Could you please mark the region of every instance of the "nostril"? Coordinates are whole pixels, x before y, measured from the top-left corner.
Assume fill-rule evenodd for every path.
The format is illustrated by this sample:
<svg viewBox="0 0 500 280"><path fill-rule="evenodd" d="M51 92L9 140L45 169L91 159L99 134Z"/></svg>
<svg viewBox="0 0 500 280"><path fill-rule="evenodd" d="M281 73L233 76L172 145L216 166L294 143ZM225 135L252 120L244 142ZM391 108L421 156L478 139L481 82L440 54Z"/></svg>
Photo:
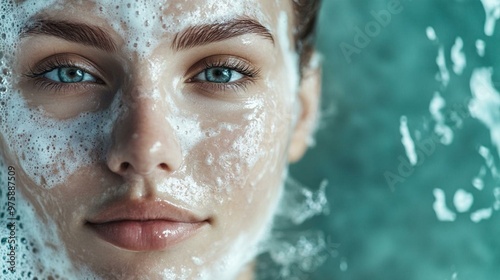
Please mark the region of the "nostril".
<svg viewBox="0 0 500 280"><path fill-rule="evenodd" d="M167 171L168 171L168 165L164 163L161 163L159 166L162 170Z"/></svg>
<svg viewBox="0 0 500 280"><path fill-rule="evenodd" d="M121 162L120 169L121 171L125 171L129 168L130 164L127 162L123 162L122 164Z"/></svg>

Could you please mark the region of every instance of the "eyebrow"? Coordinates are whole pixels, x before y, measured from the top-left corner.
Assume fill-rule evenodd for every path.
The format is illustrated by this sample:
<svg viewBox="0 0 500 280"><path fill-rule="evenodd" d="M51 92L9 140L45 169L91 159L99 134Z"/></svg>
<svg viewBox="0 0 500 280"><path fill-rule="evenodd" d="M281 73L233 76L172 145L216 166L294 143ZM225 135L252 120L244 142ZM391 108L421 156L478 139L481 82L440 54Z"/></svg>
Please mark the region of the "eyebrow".
<svg viewBox="0 0 500 280"><path fill-rule="evenodd" d="M76 23L59 20L53 20L37 19L28 23L21 31L20 38L32 35L43 35L54 36L69 41L82 44L100 49L109 52L113 52L117 50L116 44L114 42L109 36L107 32L96 26L89 25L82 23Z"/></svg>
<svg viewBox="0 0 500 280"><path fill-rule="evenodd" d="M247 34L255 34L269 40L274 44L274 39L270 31L256 20L250 19L235 19L230 21L218 23L194 26L190 27L183 31L175 34L172 46L174 50L182 50L220 41ZM22 30L20 36L21 38L32 35L43 35L54 36L65 40L90 46L110 52L115 52L117 48L113 40L109 38L108 33L98 27L82 23L76 23L60 20L56 20L36 19L25 26Z"/></svg>
<svg viewBox="0 0 500 280"><path fill-rule="evenodd" d="M172 46L173 50L182 50L220 41L247 34L255 34L269 40L274 44L274 39L270 31L260 23L253 19L248 19L236 19L224 22L218 23L194 26L188 28L180 33L175 34Z"/></svg>

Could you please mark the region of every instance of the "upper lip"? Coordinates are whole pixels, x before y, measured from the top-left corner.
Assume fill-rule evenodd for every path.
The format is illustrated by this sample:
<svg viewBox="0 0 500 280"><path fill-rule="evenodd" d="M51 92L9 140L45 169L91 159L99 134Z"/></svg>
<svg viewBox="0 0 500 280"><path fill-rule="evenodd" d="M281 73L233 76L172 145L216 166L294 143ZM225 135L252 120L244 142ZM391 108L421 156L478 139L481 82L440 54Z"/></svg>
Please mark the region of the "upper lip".
<svg viewBox="0 0 500 280"><path fill-rule="evenodd" d="M202 216L193 211L173 204L164 200L156 200L134 201L129 200L125 201L119 201L109 204L102 210L87 220L90 224L98 224L122 221L142 221L161 220L182 223L198 223L208 221L208 218Z"/></svg>

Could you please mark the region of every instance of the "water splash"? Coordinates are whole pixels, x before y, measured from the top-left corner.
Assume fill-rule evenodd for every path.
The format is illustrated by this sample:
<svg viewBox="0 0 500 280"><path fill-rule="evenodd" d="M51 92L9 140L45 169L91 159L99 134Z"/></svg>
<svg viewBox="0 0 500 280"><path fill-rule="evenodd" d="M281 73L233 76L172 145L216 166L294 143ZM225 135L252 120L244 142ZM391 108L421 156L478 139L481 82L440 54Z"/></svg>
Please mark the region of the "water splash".
<svg viewBox="0 0 500 280"><path fill-rule="evenodd" d="M448 126L445 123L446 120L444 115L441 111L445 108L446 102L444 98L437 92L435 92L434 96L429 106L429 110L433 118L436 123L434 131L440 138L440 142L445 145L449 145L452 143L454 135L453 130Z"/></svg>
<svg viewBox="0 0 500 280"><path fill-rule="evenodd" d="M497 166L500 153L500 92L496 89L492 80L494 69L490 67L479 67L472 70L470 81L471 98L467 102L467 118L471 117L478 120L489 130L492 148L488 145L480 145L477 151L484 160L484 164L470 182L472 187L478 191L484 191L486 187L485 177L490 175L496 183L500 182L500 174ZM441 221L456 221L457 215L464 214L469 216L471 221L475 223L491 218L494 212L500 209L500 189L494 188L495 203L480 209L473 209L474 199L473 193L464 188L458 188L453 194L453 204L455 212L446 206L446 195L443 189L436 188L433 192L435 198L433 206L437 219ZM443 111L447 106L445 99L436 91L429 105L429 111L435 123L434 133L439 136L442 144L447 145L452 143L455 131L446 123L453 120L451 113L447 120L447 113ZM433 27L429 26L425 30L428 39L438 45L438 53L436 59L436 63L439 69L435 79L441 84L440 92L447 89L451 78L446 59L447 52L437 35ZM467 58L463 50L465 44L462 37L457 36L450 51L451 65L452 72L458 76L463 74L467 66ZM485 33L488 37L493 35L496 22L500 17L500 0L481 0L486 12ZM477 38L474 42L478 57L484 57L486 53L486 45L484 40ZM461 117L453 128L461 128L463 121Z"/></svg>
<svg viewBox="0 0 500 280"><path fill-rule="evenodd" d="M429 40L433 41L437 40L437 36L433 27L429 26L426 29L426 34Z"/></svg>
<svg viewBox="0 0 500 280"><path fill-rule="evenodd" d="M274 229L270 238L263 245L263 250L270 259L271 263L259 262L259 266L278 266L274 268L265 267L261 269L266 275L266 279L301 279L317 269L321 265L325 262L327 258L333 256L338 244L331 243L330 236L325 236L324 232L317 230L290 231L290 228L296 228L296 226L302 224L307 220L315 216L329 213L329 209L325 191L328 184L326 180L321 183L319 189L316 191L311 190L290 177L286 181L286 189L279 208L275 218Z"/></svg>
<svg viewBox="0 0 500 280"><path fill-rule="evenodd" d="M472 116L482 122L490 131L492 143L498 148L500 143L500 109L500 93L494 88L492 80L493 68L478 68L473 71L470 82L470 86L473 97L470 102L469 107Z"/></svg>
<svg viewBox="0 0 500 280"><path fill-rule="evenodd" d="M488 167L489 170L494 178L498 179L499 178L499 174L497 169L496 166L493 155L487 147L481 146L479 149L478 153L482 156L485 161L486 167Z"/></svg>
<svg viewBox="0 0 500 280"><path fill-rule="evenodd" d="M463 213L469 211L473 203L474 199L474 198L472 194L462 189L458 189L455 193L453 200L455 208L456 208L458 212Z"/></svg>
<svg viewBox="0 0 500 280"><path fill-rule="evenodd" d="M475 44L477 53L480 57L484 57L485 53L486 46L484 41L479 39L477 39Z"/></svg>
<svg viewBox="0 0 500 280"><path fill-rule="evenodd" d="M439 75L437 76L437 80L441 81L442 85L445 87L447 87L450 80L450 75L446 63L445 55L443 46L440 46L437 57L436 58L436 62L439 68Z"/></svg>
<svg viewBox="0 0 500 280"><path fill-rule="evenodd" d="M442 189L436 188L433 192L435 199L435 203L434 201L433 208L434 210L439 221L455 221L456 218L456 214L449 209L446 205L446 202L445 193Z"/></svg>
<svg viewBox="0 0 500 280"><path fill-rule="evenodd" d="M484 208L486 209L481 209L471 213L470 218L473 222L477 223L483 220L488 219L492 216L492 208Z"/></svg>
<svg viewBox="0 0 500 280"><path fill-rule="evenodd" d="M325 254L327 247L323 233L315 231L310 231L293 234L287 234L286 238L282 236L279 241L274 241L270 249L270 256L275 262L281 265L279 276L285 279L292 279L289 277L296 277L303 273L309 273L315 270L325 261L328 256Z"/></svg>
<svg viewBox="0 0 500 280"><path fill-rule="evenodd" d="M291 178L287 178L286 183L287 188L284 194L282 203L276 215L282 219L278 219L291 221L295 225L300 225L305 221L317 215L323 214L327 215L329 212L328 204L325 192L328 182L325 180L321 183L318 191L313 191Z"/></svg>
<svg viewBox="0 0 500 280"><path fill-rule="evenodd" d="M483 165L483 167L481 167L479 172L477 176L473 178L472 183L472 184L476 189L480 191L484 189L484 177L486 174L486 169Z"/></svg>
<svg viewBox="0 0 500 280"><path fill-rule="evenodd" d="M493 205L494 210L496 211L500 210L500 187L497 187L493 189L493 193L494 195L495 201Z"/></svg>
<svg viewBox="0 0 500 280"><path fill-rule="evenodd" d="M460 75L462 74L464 69L466 66L466 57L462 50L464 45L462 38L458 37L457 36L455 43L452 47L451 52L451 57L453 64L453 70L455 74Z"/></svg>
<svg viewBox="0 0 500 280"><path fill-rule="evenodd" d="M486 19L484 27L484 33L488 36L492 36L495 30L495 26L496 22L500 17L500 0L481 0L482 3L486 14Z"/></svg>
<svg viewBox="0 0 500 280"><path fill-rule="evenodd" d="M407 123L407 117L403 115L400 119L400 132L402 136L401 140L406 152L406 154L411 164L411 165L415 166L417 163L418 159L415 148L415 145L411 137Z"/></svg>

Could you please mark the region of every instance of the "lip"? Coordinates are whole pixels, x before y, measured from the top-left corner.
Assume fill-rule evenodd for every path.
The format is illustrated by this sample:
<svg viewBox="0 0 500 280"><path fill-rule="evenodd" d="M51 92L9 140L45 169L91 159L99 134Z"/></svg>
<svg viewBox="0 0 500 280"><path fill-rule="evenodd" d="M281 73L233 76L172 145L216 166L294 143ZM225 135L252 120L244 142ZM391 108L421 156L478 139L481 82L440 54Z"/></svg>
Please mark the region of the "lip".
<svg viewBox="0 0 500 280"><path fill-rule="evenodd" d="M96 215L87 220L86 226L90 227L97 235L101 239L115 246L126 250L137 251L158 251L165 250L195 235L205 226L209 223L209 219L203 217L187 209L172 204L166 201L153 200L155 201L121 201L110 205Z"/></svg>

